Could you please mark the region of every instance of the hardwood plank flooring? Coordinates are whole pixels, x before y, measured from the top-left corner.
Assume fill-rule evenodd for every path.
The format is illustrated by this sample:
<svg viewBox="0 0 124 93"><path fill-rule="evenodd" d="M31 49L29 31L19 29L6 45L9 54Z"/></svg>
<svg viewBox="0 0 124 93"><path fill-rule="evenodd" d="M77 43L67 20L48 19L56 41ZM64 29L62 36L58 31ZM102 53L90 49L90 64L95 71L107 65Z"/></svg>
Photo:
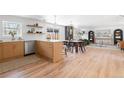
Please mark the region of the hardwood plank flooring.
<svg viewBox="0 0 124 93"><path fill-rule="evenodd" d="M63 60L57 63L52 63L47 61L43 59L41 59L35 62L25 66L21 67L17 69L0 74L1 79L2 78L6 77L7 78L84 78L95 78L99 77L104 78L110 78L108 77L115 78L120 78L124 77L124 53L117 49L109 49L99 48L87 47L87 51L84 53L69 53L68 56L64 56L63 54ZM35 58L37 57L34 55L31 57L33 57L35 56ZM31 60L27 58L29 57L26 58L29 60ZM38 56L37 58L39 59ZM25 61L24 59L23 61Z"/></svg>

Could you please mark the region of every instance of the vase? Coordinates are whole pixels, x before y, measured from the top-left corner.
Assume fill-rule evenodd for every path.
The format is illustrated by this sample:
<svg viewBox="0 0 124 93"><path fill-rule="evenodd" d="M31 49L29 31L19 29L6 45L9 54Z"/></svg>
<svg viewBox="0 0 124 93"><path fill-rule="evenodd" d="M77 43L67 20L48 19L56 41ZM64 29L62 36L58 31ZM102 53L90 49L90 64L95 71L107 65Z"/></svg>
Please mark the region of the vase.
<svg viewBox="0 0 124 93"><path fill-rule="evenodd" d="M16 37L12 36L12 40L15 40L15 38Z"/></svg>

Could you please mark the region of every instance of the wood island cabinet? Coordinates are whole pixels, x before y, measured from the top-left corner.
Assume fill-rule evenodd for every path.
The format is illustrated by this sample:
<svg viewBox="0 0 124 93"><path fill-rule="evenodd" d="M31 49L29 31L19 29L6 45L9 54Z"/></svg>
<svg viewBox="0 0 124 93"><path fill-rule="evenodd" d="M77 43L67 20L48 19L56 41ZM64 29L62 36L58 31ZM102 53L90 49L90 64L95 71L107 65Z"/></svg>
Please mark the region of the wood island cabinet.
<svg viewBox="0 0 124 93"><path fill-rule="evenodd" d="M51 60L51 62L57 62L61 60L62 58L62 48L63 50L62 46L63 46L62 42L56 42L42 41L36 41L36 54L40 55L40 56L45 58Z"/></svg>
<svg viewBox="0 0 124 93"><path fill-rule="evenodd" d="M2 44L0 42L0 61L2 58Z"/></svg>

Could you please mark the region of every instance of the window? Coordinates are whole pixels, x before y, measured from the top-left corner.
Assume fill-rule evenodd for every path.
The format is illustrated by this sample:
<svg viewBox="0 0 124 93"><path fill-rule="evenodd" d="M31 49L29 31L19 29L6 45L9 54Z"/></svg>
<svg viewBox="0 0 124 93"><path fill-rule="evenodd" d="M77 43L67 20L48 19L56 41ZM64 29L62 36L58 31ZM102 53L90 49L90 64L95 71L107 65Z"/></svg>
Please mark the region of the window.
<svg viewBox="0 0 124 93"><path fill-rule="evenodd" d="M13 22L3 21L3 36L9 36L9 32L11 31L15 31L17 33L16 36L22 36L22 24L15 22Z"/></svg>

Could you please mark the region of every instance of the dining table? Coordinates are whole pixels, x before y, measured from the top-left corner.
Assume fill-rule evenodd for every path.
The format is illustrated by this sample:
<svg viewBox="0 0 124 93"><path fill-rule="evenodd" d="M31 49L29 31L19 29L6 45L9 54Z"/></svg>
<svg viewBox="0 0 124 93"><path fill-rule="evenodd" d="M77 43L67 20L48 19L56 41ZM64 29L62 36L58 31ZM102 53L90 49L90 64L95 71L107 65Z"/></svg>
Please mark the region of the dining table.
<svg viewBox="0 0 124 93"><path fill-rule="evenodd" d="M78 49L80 43L84 43L84 41L78 40L66 40L63 42L73 43L73 44L75 48L75 52L78 53L79 50Z"/></svg>

